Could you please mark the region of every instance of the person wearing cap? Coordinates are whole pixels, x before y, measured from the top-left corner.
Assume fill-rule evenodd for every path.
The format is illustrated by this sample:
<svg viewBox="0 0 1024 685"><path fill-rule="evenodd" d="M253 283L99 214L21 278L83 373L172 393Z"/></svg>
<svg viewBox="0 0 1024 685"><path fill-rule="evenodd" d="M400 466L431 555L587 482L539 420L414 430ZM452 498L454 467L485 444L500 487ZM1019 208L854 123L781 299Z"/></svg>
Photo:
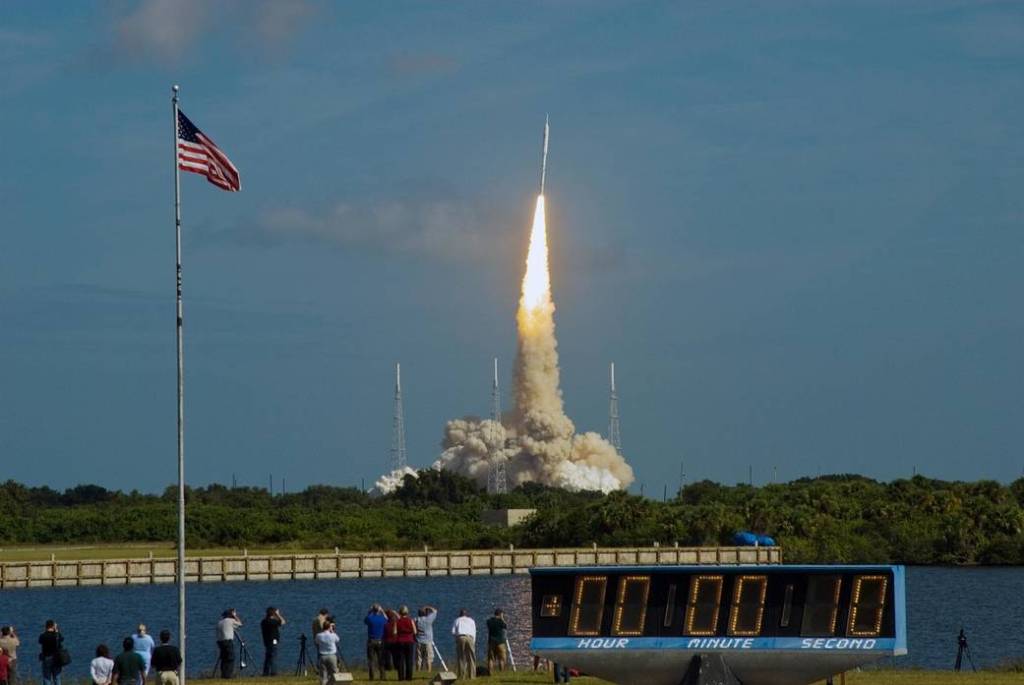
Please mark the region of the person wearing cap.
<svg viewBox="0 0 1024 685"><path fill-rule="evenodd" d="M265 618L261 622L261 635L265 650L265 657L263 667L263 676L277 676L276 659L280 637L280 628L287 622L276 607L267 607Z"/></svg>
<svg viewBox="0 0 1024 685"><path fill-rule="evenodd" d="M243 625L236 611L232 608L224 611L216 626L216 634L220 660L221 678L226 679L234 678L235 672L235 631Z"/></svg>

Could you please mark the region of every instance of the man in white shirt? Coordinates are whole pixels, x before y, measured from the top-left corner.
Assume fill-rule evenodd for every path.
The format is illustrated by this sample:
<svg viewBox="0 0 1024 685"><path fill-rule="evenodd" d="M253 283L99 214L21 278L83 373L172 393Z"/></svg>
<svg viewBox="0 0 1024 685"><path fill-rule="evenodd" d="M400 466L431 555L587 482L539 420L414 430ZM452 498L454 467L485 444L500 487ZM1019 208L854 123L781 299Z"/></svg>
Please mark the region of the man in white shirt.
<svg viewBox="0 0 1024 685"><path fill-rule="evenodd" d="M452 633L455 638L455 646L457 658L457 674L460 679L467 678L473 680L476 676L475 643L476 633L476 623L469 615L467 609L461 609L458 617L453 624Z"/></svg>
<svg viewBox="0 0 1024 685"><path fill-rule="evenodd" d="M318 650L320 679L321 685L326 685L333 681L334 675L338 670L337 644L341 641L336 632L335 623L329 620L326 624L324 630L315 636L315 642Z"/></svg>
<svg viewBox="0 0 1024 685"><path fill-rule="evenodd" d="M219 649L221 674L221 678L229 679L234 677L235 663L235 650L234 646L235 630L243 625L236 611L232 608L225 611L216 626L217 644Z"/></svg>

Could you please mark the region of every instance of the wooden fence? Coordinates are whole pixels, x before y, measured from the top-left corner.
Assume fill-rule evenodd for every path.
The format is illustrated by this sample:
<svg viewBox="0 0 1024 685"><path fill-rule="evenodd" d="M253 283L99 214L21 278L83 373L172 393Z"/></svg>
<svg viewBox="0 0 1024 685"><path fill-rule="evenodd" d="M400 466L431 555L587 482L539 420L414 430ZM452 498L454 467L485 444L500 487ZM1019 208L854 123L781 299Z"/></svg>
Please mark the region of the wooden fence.
<svg viewBox="0 0 1024 685"><path fill-rule="evenodd" d="M361 552L341 552L330 554L249 555L189 558L185 562L187 582L214 582L256 580L326 579L401 576L493 575L526 573L531 567L634 564L654 565L777 564L783 561L780 547L644 547L640 548L516 549L476 551ZM35 587L149 584L175 582L177 560L161 558L105 560L0 562L0 589Z"/></svg>

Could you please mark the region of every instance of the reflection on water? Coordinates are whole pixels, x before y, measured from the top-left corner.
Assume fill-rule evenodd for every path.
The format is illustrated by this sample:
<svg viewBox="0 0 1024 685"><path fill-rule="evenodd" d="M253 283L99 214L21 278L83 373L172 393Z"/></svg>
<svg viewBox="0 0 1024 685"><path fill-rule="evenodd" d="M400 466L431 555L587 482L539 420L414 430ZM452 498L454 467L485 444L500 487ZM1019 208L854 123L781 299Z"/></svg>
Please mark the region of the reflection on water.
<svg viewBox="0 0 1024 685"><path fill-rule="evenodd" d="M214 625L224 608L236 607L245 623L241 632L248 644L253 661L245 674L258 674L263 654L258 625L268 605L276 605L290 622L284 629L278 664L282 672L293 672L298 658L298 635L309 632L311 620L320 607L328 607L338 620L344 656L355 664L363 661L365 631L361 620L374 600L393 608L405 603L413 610L426 603L440 608L435 628L435 640L449 664L454 657L449 628L459 609L465 607L478 622L478 652L483 656L486 630L482 622L499 606L506 612L514 654L521 665L527 663L530 628L529 580L526 576L458 577L259 582L189 585L189 672L209 672L216 659ZM895 660L899 666L950 669L956 652L956 634L964 626L978 667L1024 656L1020 636L1024 631L1024 568L909 568L908 575L909 656ZM151 633L176 626L176 589L172 586L10 589L0 594L0 624L15 623L25 644L21 668L35 667L35 639L47 618L58 620L74 660L69 670L84 677L96 645L102 641L115 648L139 621L148 624Z"/></svg>

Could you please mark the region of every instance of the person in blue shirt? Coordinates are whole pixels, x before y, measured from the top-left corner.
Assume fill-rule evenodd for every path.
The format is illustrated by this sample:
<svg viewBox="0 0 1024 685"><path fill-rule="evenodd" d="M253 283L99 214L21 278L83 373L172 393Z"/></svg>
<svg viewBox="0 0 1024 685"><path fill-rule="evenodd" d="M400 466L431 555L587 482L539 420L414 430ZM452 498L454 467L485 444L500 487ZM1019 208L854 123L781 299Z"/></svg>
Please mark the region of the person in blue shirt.
<svg viewBox="0 0 1024 685"><path fill-rule="evenodd" d="M373 681L375 672L380 680L384 680L383 660L384 652L383 639L388 620L380 604L374 602L364 620L367 630L367 644L366 649L369 675L369 679Z"/></svg>
<svg viewBox="0 0 1024 685"><path fill-rule="evenodd" d="M148 677L151 661L152 653L155 647L155 641L147 632L145 624L139 624L136 632L131 636L133 643L133 651L142 656L144 664L144 675Z"/></svg>

